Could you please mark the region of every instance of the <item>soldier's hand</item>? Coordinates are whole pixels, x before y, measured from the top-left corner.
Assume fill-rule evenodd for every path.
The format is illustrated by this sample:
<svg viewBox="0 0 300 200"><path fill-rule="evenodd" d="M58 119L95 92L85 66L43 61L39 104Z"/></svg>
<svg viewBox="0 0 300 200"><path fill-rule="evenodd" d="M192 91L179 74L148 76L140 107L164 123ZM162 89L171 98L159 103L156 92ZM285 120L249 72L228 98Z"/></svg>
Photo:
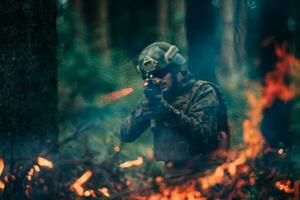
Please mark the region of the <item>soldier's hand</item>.
<svg viewBox="0 0 300 200"><path fill-rule="evenodd" d="M151 104L156 104L160 102L162 98L162 94L159 82L157 82L153 80L151 80L151 82L150 80L146 86L145 84L144 92L145 96L148 100L150 103Z"/></svg>
<svg viewBox="0 0 300 200"><path fill-rule="evenodd" d="M146 98L143 104L142 114L143 118L148 119L155 119L162 118L164 115L165 111L166 111L164 107L160 101L160 100L153 101L151 102ZM158 97L161 98L163 97Z"/></svg>

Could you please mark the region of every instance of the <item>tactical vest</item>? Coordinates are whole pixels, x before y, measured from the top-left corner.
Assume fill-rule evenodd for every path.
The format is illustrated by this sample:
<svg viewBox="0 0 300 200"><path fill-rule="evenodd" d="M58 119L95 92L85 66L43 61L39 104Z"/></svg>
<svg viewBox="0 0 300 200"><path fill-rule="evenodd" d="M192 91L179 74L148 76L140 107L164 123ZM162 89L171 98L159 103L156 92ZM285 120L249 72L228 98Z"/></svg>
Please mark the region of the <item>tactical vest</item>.
<svg viewBox="0 0 300 200"><path fill-rule="evenodd" d="M169 161L183 161L191 159L196 156L200 154L204 154L206 155L214 151L221 148L228 149L230 145L230 133L227 120L227 110L225 100L218 87L212 83L204 81L196 81L190 89L186 94L187 99L177 104L181 106L180 110L181 109L186 110L193 97L199 88L205 84L209 84L214 90L217 96L219 107L217 115L217 138L213 138L212 140L205 144L201 143L201 141L189 141L181 134L175 131L172 126L177 124L155 122L155 126L151 128L151 129L154 134L154 155L156 160ZM186 130L187 132L190 130ZM175 106L176 108L176 101Z"/></svg>

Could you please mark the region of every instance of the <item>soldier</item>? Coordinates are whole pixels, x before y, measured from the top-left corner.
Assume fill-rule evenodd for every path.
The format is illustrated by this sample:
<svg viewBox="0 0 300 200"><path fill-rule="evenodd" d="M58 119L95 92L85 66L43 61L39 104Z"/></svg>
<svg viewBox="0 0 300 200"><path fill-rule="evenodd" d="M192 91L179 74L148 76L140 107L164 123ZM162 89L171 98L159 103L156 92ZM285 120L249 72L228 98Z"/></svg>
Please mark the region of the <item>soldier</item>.
<svg viewBox="0 0 300 200"><path fill-rule="evenodd" d="M207 167L210 153L220 148L228 149L230 139L225 102L218 88L212 83L200 80L196 81L186 67L184 58L179 52L177 47L165 42L155 42L144 49L139 56L138 61L137 69L144 81L144 95L138 104L132 111L121 126L120 135L122 141L127 142L132 142L143 133L146 129L150 128L154 136L154 156L156 160L165 162L165 176L171 183L175 183L184 180L191 174L198 172Z"/></svg>

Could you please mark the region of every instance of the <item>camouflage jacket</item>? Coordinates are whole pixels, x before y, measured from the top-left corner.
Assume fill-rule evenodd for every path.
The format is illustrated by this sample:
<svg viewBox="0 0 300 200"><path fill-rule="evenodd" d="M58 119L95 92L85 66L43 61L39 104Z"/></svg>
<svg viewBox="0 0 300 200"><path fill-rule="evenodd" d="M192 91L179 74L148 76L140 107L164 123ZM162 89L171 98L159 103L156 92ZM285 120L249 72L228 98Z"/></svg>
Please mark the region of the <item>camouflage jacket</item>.
<svg viewBox="0 0 300 200"><path fill-rule="evenodd" d="M158 118L153 121L145 118L143 114L147 105L147 100L144 96L135 108L134 108L121 127L120 134L122 141L129 142L133 141L143 133L149 126L154 135L154 156L156 160L169 161L185 161L209 152L217 148L218 126L219 101L216 89L217 89L213 84L203 81L195 81L179 93L172 101L168 101L169 107L172 108L167 110L168 114L161 118Z"/></svg>

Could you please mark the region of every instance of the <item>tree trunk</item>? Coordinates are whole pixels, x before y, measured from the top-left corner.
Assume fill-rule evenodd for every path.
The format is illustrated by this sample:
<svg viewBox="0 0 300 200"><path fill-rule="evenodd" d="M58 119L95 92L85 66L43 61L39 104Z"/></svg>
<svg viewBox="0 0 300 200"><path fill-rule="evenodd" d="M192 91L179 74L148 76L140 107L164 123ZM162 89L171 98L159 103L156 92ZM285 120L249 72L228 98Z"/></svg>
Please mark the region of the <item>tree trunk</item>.
<svg viewBox="0 0 300 200"><path fill-rule="evenodd" d="M221 48L221 67L222 75L227 77L228 76L234 73L236 66L234 42L234 34L235 36L234 27L234 4L233 0L226 0L228 1L224 1L221 7L221 22L222 20L221 26L222 31Z"/></svg>
<svg viewBox="0 0 300 200"><path fill-rule="evenodd" d="M213 7L211 0L197 1L199 0L186 0L186 28L187 32L188 52L188 62L189 68L196 78L209 81L216 82L215 69L215 64L218 46L218 42L215 36L216 32L216 15L215 10L217 9Z"/></svg>
<svg viewBox="0 0 300 200"><path fill-rule="evenodd" d="M181 51L185 50L186 48L187 43L186 38L185 17L185 10L186 8L185 1L181 0L172 0L174 1L170 2L170 16L171 20L170 27L171 38L171 42L179 47Z"/></svg>
<svg viewBox="0 0 300 200"><path fill-rule="evenodd" d="M17 176L17 181L13 182L14 186L10 190L7 186L5 199L25 199L24 193L25 177L27 171L33 164L38 153L56 142L58 132L57 127L57 72L56 49L56 1L36 1L14 0L5 0L0 2L0 7L2 11L0 21L0 28L1 32L0 37L0 71L0 79L1 83L0 90L0 157L4 159L6 164L5 172L7 175L14 174ZM53 198L53 195L49 195L54 187L48 190L49 198Z"/></svg>
<svg viewBox="0 0 300 200"><path fill-rule="evenodd" d="M247 27L247 9L246 2L244 1L235 0L234 3L235 14L234 16L236 21L234 24L234 34L235 32L234 41L235 50L236 62L236 68L240 69L244 67L245 62L246 58L246 47Z"/></svg>
<svg viewBox="0 0 300 200"><path fill-rule="evenodd" d="M82 4L82 0L72 0L71 2L76 15L76 20L75 24L76 23L75 27L76 31L75 33L77 38L83 39L84 35L84 24L83 13Z"/></svg>
<svg viewBox="0 0 300 200"><path fill-rule="evenodd" d="M169 39L169 34L170 36L169 29L169 20L168 15L169 17L168 10L169 12L168 5L168 0L159 0L158 5L158 20L159 36L159 40L170 42Z"/></svg>
<svg viewBox="0 0 300 200"><path fill-rule="evenodd" d="M108 16L109 16L108 9L108 1L106 0L99 0L97 15L97 25L96 30L97 40L99 43L100 51L103 57L104 63L105 65L110 66L111 64L111 60L110 41L109 27Z"/></svg>
<svg viewBox="0 0 300 200"><path fill-rule="evenodd" d="M229 0L227 1L223 1L220 11L220 20L221 18L220 30L222 30L221 35L220 61L220 65L218 71L218 80L225 84L229 89L234 90L240 85L243 71L244 73L245 53L246 55L245 49L246 27L247 26L246 17L246 1Z"/></svg>

